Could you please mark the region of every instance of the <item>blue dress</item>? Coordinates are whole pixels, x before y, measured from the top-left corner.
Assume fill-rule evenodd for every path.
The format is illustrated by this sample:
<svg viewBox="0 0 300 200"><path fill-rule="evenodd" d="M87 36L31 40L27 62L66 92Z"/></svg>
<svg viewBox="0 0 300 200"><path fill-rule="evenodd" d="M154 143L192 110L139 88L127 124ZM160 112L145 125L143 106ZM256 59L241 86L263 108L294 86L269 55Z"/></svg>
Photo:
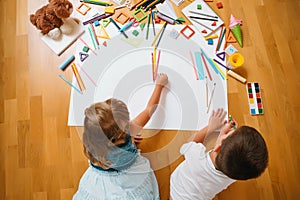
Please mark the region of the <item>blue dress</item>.
<svg viewBox="0 0 300 200"><path fill-rule="evenodd" d="M132 143L130 135L128 134L125 145L115 146L110 149L107 159L113 163L110 169L106 170L94 165L89 161L89 167L83 175L79 184L78 190L73 197L73 200L158 200L159 198L158 184L154 173L150 166L148 159L140 155L134 143Z"/></svg>

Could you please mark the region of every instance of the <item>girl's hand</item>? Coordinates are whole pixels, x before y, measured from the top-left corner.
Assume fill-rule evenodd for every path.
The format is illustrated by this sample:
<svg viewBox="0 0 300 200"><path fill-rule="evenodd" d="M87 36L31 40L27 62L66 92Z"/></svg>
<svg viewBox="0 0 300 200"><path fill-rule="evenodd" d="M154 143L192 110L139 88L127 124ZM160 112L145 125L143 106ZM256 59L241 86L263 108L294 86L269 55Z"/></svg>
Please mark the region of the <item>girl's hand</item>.
<svg viewBox="0 0 300 200"><path fill-rule="evenodd" d="M156 85L158 85L165 86L168 82L168 76L164 73L159 73L156 78Z"/></svg>

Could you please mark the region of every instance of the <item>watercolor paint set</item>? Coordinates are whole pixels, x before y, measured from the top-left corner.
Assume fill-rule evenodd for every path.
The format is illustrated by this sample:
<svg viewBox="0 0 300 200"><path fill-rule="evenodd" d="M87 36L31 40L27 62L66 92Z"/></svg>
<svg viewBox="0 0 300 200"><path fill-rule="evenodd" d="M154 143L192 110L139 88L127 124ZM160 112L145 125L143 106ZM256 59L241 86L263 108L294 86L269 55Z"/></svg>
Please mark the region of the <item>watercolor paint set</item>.
<svg viewBox="0 0 300 200"><path fill-rule="evenodd" d="M259 83L255 82L248 82L246 85L247 92L248 96L248 101L250 109L250 113L251 115L255 115L264 114L264 110L262 100L261 91Z"/></svg>

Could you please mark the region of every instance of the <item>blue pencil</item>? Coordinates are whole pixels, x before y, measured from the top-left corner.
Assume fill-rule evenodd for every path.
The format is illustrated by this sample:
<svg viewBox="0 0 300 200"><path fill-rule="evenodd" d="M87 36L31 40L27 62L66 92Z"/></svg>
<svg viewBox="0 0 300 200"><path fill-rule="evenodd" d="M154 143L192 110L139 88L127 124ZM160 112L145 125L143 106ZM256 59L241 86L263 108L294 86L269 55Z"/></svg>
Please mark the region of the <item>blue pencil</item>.
<svg viewBox="0 0 300 200"><path fill-rule="evenodd" d="M83 93L75 86L63 76L64 75L59 74L59 77L63 80L69 85L75 89L75 90L81 94Z"/></svg>

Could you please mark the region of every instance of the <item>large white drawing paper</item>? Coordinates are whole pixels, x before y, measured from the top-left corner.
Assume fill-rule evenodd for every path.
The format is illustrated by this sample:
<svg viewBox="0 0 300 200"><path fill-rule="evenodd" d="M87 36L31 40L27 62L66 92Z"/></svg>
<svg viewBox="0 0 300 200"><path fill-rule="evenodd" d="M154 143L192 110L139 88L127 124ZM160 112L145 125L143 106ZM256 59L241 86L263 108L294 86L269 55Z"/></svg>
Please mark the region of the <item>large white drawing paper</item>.
<svg viewBox="0 0 300 200"><path fill-rule="evenodd" d="M91 54L84 62L82 67L89 77L80 71L86 90L81 94L72 89L71 93L69 113L68 125L73 126L82 126L84 119L84 110L93 103L105 100L109 98L116 98L124 101L128 106L131 120L138 115L146 106L154 88L155 84L152 78L152 67L151 54L153 51L151 44L154 38L153 31L149 29L149 37L146 41L146 28L142 31L137 27L139 34L137 37L131 34L133 28L127 31L128 39L117 32L113 25L109 25L107 30L110 34L111 40L107 40L107 47L102 45L96 51L97 55ZM172 29L179 31L185 26L179 25L167 27L157 48L157 52L161 50L158 72L167 74L169 78L169 82L163 90L159 106L149 122L146 125L145 129L193 130L197 130L206 125L211 111L216 108L223 108L227 111L227 90L226 81L207 64L213 79L207 81L207 85L208 91L206 91L206 80L196 80L195 72L192 63L190 53L200 52L201 47L209 57L213 57L215 47L207 45L207 43L200 34L196 33L190 40L181 35L176 40L170 36ZM215 82L216 85L209 112L207 112L207 98L209 99ZM156 34L162 25L156 25ZM77 86L76 80L73 76L73 84ZM93 80L97 83L97 87L89 80ZM207 75L205 68L203 68L205 75Z"/></svg>

